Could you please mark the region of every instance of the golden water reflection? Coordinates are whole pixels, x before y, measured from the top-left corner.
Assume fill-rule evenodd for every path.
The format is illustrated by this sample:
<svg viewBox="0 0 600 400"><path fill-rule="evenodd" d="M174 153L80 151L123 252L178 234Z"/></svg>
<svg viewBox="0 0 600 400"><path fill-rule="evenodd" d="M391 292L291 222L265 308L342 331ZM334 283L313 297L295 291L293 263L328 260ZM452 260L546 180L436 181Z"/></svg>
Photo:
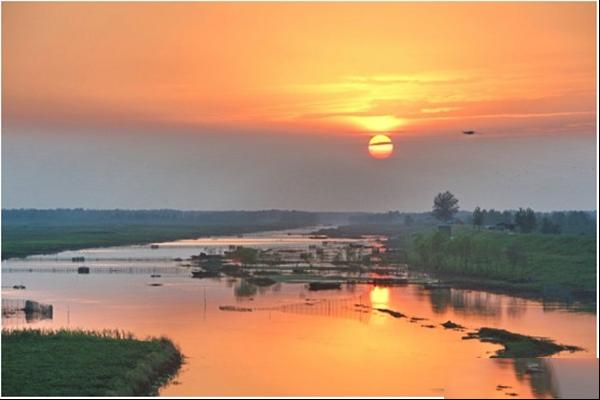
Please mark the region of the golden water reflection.
<svg viewBox="0 0 600 400"><path fill-rule="evenodd" d="M387 306L389 299L390 293L389 288L383 287L373 286L370 291L370 300L374 307L378 307Z"/></svg>
<svg viewBox="0 0 600 400"><path fill-rule="evenodd" d="M241 279L192 279L182 268L152 280L147 274L73 274L16 272L3 274L3 285L24 284L27 288L26 295L37 301L54 305L54 319L28 323L24 320L8 322L16 327L62 327L94 329L115 328L130 331L140 337L165 335L173 339L186 355L186 363L174 382L161 389L161 395L178 396L266 396L309 396L386 396L509 397L556 397L587 387L584 383L573 383L586 376L598 368L595 353L595 316L556 308L551 309L538 302L476 291L448 290L425 290L419 286L381 287L366 285L344 285L341 290L311 292L302 284L281 284L259 288ZM585 352L561 354L550 360L533 360L540 364L533 368L527 361L489 359L499 346L462 339L463 333L444 329L439 325L449 319L470 329L484 326L497 327L525 334L550 337L561 343L585 347ZM250 308L253 312L229 312L218 309L222 304ZM410 318L394 318L373 308L385 308L406 314ZM16 298L24 294L3 288L3 298ZM148 286L151 282L162 283L160 287Z"/></svg>

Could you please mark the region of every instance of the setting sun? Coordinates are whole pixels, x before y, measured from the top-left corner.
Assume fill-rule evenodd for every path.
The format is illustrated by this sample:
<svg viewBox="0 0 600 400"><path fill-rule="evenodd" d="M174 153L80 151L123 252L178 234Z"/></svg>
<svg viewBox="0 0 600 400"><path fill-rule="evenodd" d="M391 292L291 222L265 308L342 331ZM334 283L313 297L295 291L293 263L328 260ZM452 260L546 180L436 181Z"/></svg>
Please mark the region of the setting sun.
<svg viewBox="0 0 600 400"><path fill-rule="evenodd" d="M369 153L373 158L378 159L385 159L391 156L393 152L394 146L391 140L387 135L380 134L372 137L369 142L368 149Z"/></svg>

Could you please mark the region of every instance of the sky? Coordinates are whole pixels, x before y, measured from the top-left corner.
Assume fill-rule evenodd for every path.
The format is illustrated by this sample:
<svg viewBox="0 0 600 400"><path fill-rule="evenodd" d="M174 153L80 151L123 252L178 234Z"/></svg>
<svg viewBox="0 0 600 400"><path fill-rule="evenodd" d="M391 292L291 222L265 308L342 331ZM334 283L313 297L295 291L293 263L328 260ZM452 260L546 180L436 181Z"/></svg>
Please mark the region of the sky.
<svg viewBox="0 0 600 400"><path fill-rule="evenodd" d="M215 210L234 209L285 209L359 211L427 211L436 193L450 189L458 198L462 209L532 207L537 210L596 209L596 3L278 3L2 3L2 207L170 208ZM370 137L385 133L393 140L393 154L384 160L369 156L368 147Z"/></svg>

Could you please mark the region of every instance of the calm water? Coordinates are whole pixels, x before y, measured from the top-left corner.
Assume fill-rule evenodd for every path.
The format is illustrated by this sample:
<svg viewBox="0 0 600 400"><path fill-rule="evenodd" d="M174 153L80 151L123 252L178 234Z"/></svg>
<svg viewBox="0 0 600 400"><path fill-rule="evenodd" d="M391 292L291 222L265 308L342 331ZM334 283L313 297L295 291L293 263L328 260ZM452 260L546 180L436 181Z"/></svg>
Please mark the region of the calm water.
<svg viewBox="0 0 600 400"><path fill-rule="evenodd" d="M231 244L258 247L304 247L321 241L293 232L175 242L160 245L158 249L142 246L84 250L3 262L2 291L3 303L29 299L54 305L54 318L27 322L19 317L2 319L5 326L51 328L63 327L92 329L115 328L133 332L140 337L166 335L177 343L188 358L179 375L160 391L162 395L299 395L384 395L470 397L533 397L598 396L598 363L596 357L595 316L519 298L476 291L454 290L426 290L417 285L383 288L367 285L347 285L338 291L309 292L303 284L277 284L267 288L258 288L239 279L192 279L188 268L171 259L175 257L186 258L201 251L220 253ZM461 339L464 333L442 329L439 324L450 319L468 328L497 327L524 334L549 337L561 343L584 347L586 351L537 360L489 360L499 346ZM389 308L423 320L398 319L357 305ZM81 264L71 262L71 256L84 255L92 273L82 276L73 271ZM218 307L226 305L251 308L252 312L221 311ZM10 289L17 284L26 285L25 291ZM161 278L150 278L151 273L159 273Z"/></svg>

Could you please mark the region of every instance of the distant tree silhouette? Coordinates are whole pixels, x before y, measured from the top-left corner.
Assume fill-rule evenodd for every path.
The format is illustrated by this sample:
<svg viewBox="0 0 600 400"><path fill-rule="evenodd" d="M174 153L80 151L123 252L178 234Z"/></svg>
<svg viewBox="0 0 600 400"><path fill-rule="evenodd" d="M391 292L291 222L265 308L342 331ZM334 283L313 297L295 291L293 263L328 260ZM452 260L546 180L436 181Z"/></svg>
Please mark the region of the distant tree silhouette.
<svg viewBox="0 0 600 400"><path fill-rule="evenodd" d="M550 218L546 217L545 216L542 220L540 231L544 234L559 234L561 233L561 229L559 224L552 222Z"/></svg>
<svg viewBox="0 0 600 400"><path fill-rule="evenodd" d="M439 193L434 199L434 202L432 214L438 219L443 222L449 221L459 210L458 204L458 200L451 192L447 191L443 193Z"/></svg>
<svg viewBox="0 0 600 400"><path fill-rule="evenodd" d="M507 224L511 224L513 219L512 212L506 210L502 212L502 222L503 222Z"/></svg>
<svg viewBox="0 0 600 400"><path fill-rule="evenodd" d="M479 228L484 224L485 216L484 212L483 212L479 206L478 206L473 210L472 221L473 225L478 227Z"/></svg>
<svg viewBox="0 0 600 400"><path fill-rule="evenodd" d="M536 219L535 212L530 208L525 209L519 208L515 215L515 223L519 228L522 233L531 233L535 229L536 225Z"/></svg>

